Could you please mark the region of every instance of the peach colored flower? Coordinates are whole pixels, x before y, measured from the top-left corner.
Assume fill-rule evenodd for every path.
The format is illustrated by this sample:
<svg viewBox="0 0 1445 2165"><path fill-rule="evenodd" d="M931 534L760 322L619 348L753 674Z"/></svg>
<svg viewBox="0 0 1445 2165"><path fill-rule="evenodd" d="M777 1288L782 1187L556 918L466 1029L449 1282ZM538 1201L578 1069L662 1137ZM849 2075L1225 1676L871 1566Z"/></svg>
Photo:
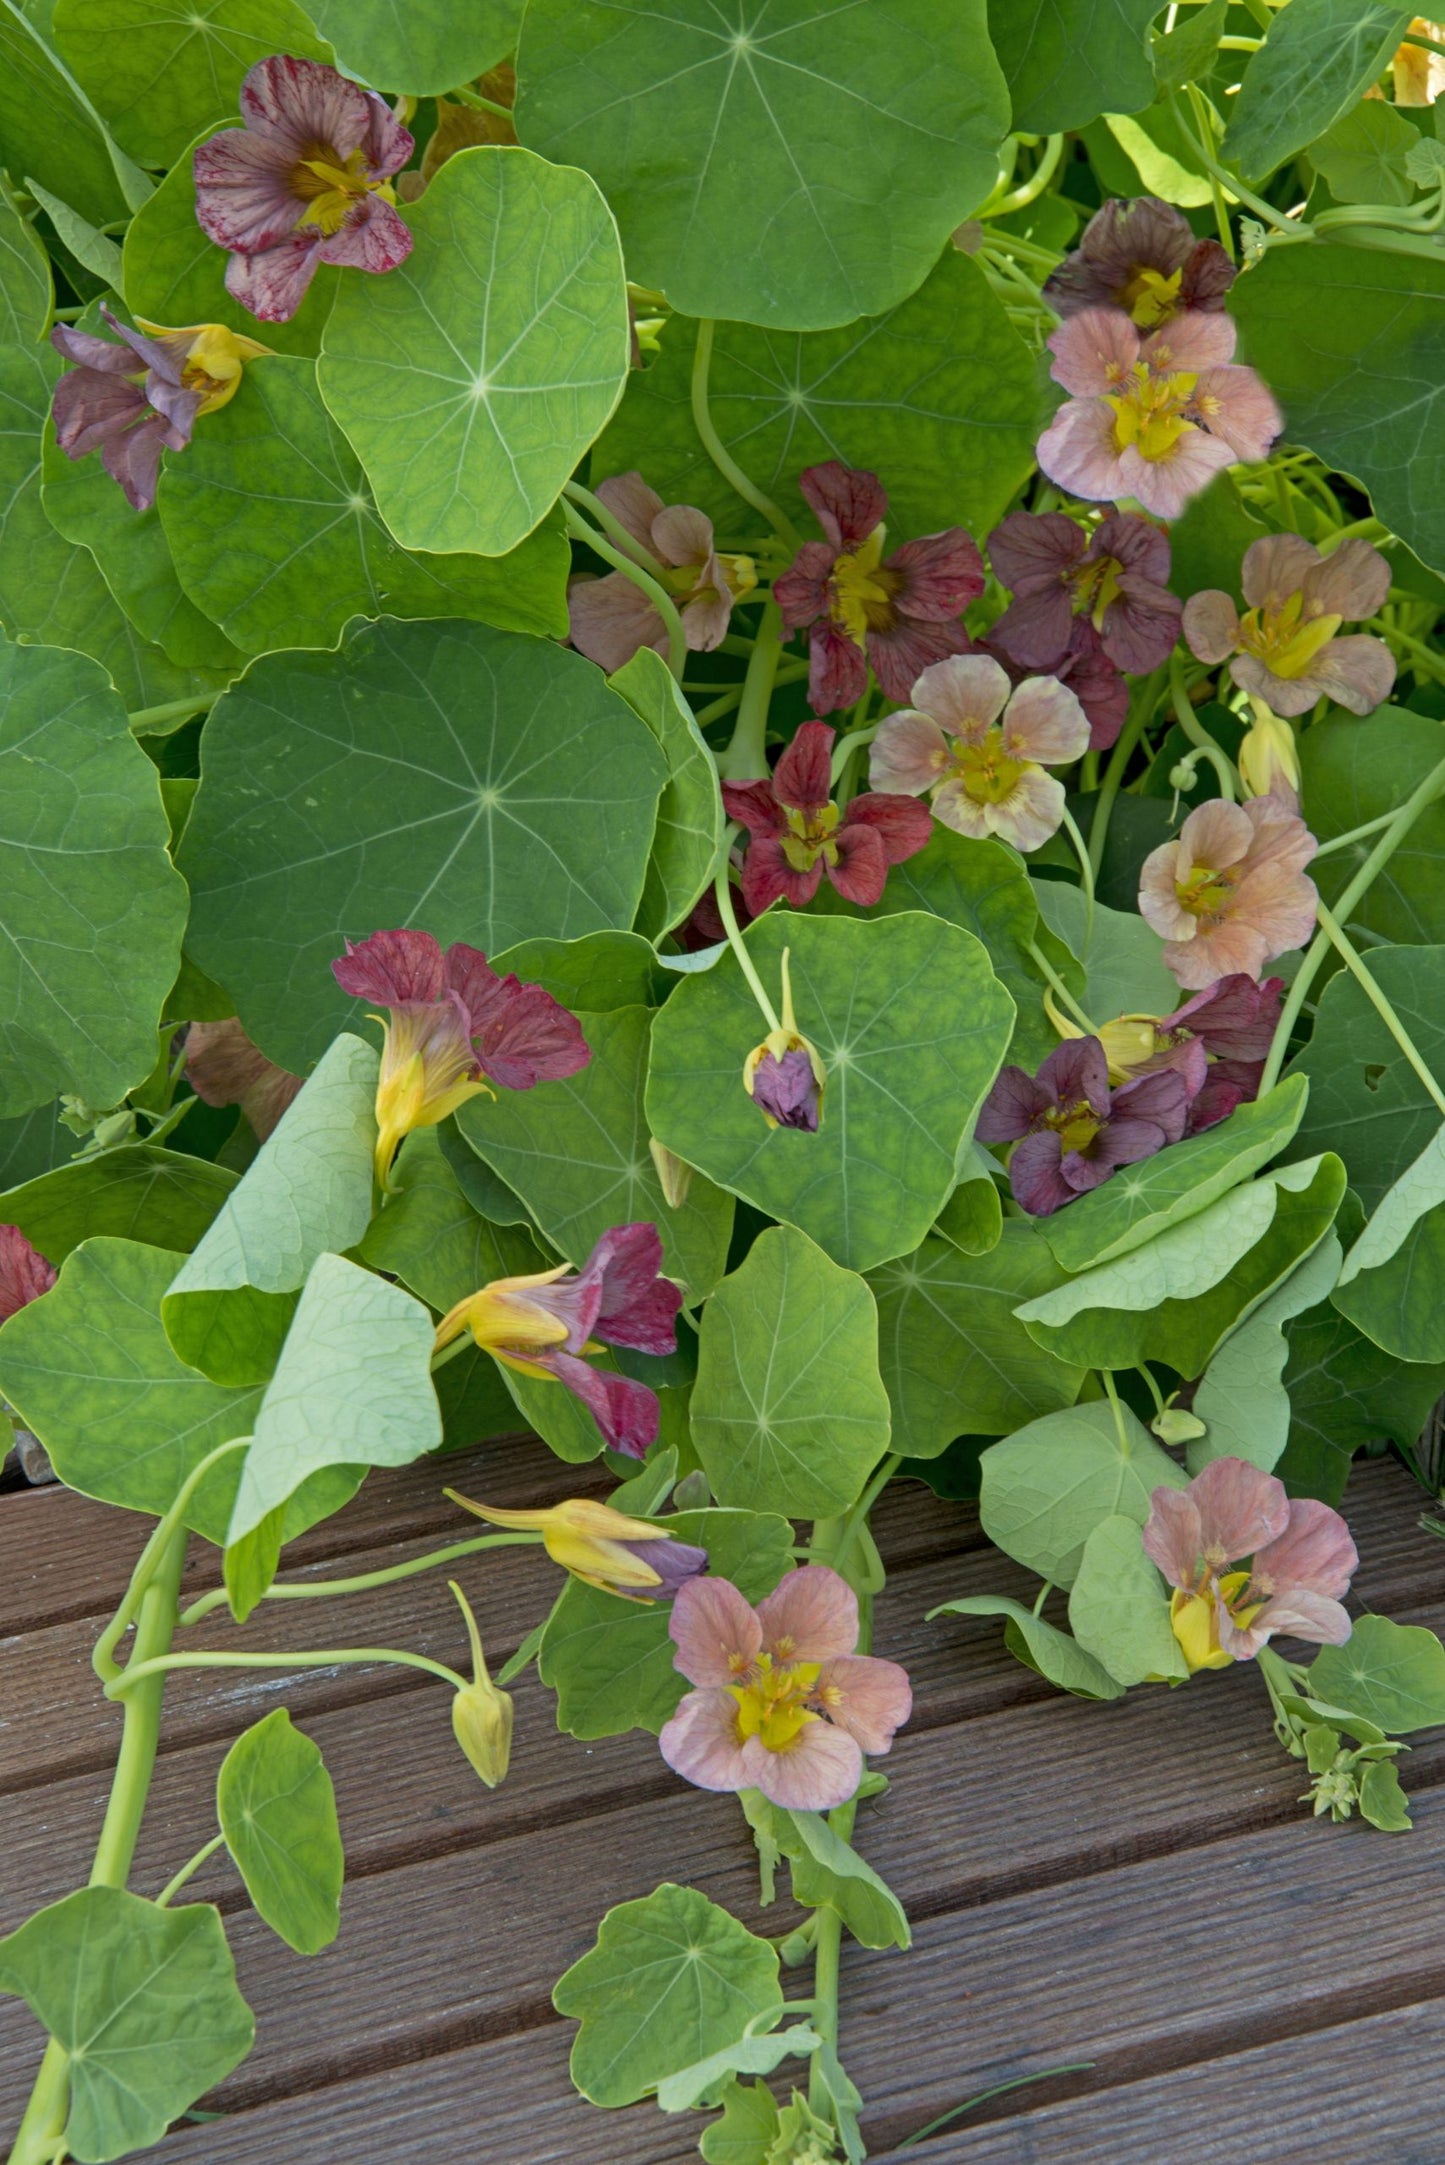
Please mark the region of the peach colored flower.
<svg viewBox="0 0 1445 2165"><path fill-rule="evenodd" d="M870 780L874 790L920 795L931 791L934 817L969 838L999 835L1025 852L1041 847L1060 826L1066 802L1062 782L1044 771L1046 765L1066 765L1082 756L1090 741L1089 722L1076 696L1055 677L1028 677L1012 693L1007 672L988 654L950 656L924 670L912 688L917 707L892 714L881 723L871 751Z"/></svg>
<svg viewBox="0 0 1445 2165"><path fill-rule="evenodd" d="M1315 927L1318 897L1313 883L1303 872L1319 845L1300 817L1269 795L1238 805L1212 799L1188 814L1177 839L1152 851L1142 867L1139 907L1144 919L1167 941L1162 958L1182 986L1200 991L1220 978L1240 971L1257 980L1265 961L1303 945Z"/></svg>
<svg viewBox="0 0 1445 2165"><path fill-rule="evenodd" d="M1280 716L1299 716L1325 696L1355 713L1366 715L1387 700L1397 674L1394 659L1384 642L1368 635L1336 637L1341 623L1373 617L1384 604L1390 584L1390 566L1382 554L1357 536L1344 540L1327 556L1298 534L1265 535L1245 550L1240 581L1248 609L1242 620L1230 596L1217 589L1194 594L1184 610L1184 635L1196 658L1213 664L1229 658L1231 678Z"/></svg>
<svg viewBox="0 0 1445 2165"><path fill-rule="evenodd" d="M654 561L661 582L676 600L689 650L714 651L726 635L733 604L756 586L756 570L751 557L716 553L712 522L698 509L685 505L667 506L636 470L600 482L595 494ZM611 674L646 645L665 655L669 640L663 619L646 594L624 573L615 571L601 577L580 576L570 583L568 593L570 639L576 648Z"/></svg>

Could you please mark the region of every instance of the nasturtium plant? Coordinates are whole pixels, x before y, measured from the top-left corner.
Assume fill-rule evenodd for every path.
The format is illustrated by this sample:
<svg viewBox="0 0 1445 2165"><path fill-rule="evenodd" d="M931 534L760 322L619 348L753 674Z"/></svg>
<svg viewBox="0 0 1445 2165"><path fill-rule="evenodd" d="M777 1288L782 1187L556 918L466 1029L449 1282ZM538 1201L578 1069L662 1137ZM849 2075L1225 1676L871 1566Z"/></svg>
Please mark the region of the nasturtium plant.
<svg viewBox="0 0 1445 2165"><path fill-rule="evenodd" d="M616 0L0 0L0 1427L16 1465L129 1515L137 1561L92 1658L127 1736L91 1878L0 1941L0 1981L48 2033L12 2165L95 2165L157 2146L250 2047L226 1935L240 1900L299 1955L345 1940L344 1862L331 1773L281 1702L228 1743L202 1847L131 1884L170 1669L407 1668L421 1724L492 1792L535 1741L508 1688L529 1667L571 1746L630 1734L666 1780L739 1801L766 1906L788 1888L806 1923L765 1939L656 1857L556 1988L585 2097L694 2115L706 2165L860 2164L867 2107L839 2057L841 1944L905 1951L910 1921L856 1837L912 1698L869 1514L902 1479L978 1505L933 1594L937 1660L967 1666L986 1636L1085 1710L1252 1664L1315 1816L1407 1830L1400 1740L1445 1723L1445 1652L1433 1631L1366 1612L1353 1590L1352 1460L1391 1451L1439 1506L1445 1232L1444 68L1431 25L1386 2L1160 9L1147 0L875 0L867 7ZM362 1577L373 1603L419 1573L452 1570L463 1664L305 1624L340 1582L288 1547L383 1469L418 1463L456 1520ZM522 1430L538 1477L497 1497L485 1442ZM487 1580L513 1546L533 1548L541 1601ZM508 1659L493 1672L477 1619L502 1603ZM218 1851L220 1907L181 1897ZM779 1962L814 1966L791 2019ZM947 1777L924 1800L948 1840Z"/></svg>

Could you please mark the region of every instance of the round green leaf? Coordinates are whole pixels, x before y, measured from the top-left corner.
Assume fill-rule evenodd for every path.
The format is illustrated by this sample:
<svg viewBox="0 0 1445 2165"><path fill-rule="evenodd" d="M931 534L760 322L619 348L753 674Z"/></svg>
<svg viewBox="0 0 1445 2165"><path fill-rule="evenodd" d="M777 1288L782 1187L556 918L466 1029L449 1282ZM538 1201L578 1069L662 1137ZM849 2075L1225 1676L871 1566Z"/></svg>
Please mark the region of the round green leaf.
<svg viewBox="0 0 1445 2165"><path fill-rule="evenodd" d="M547 156L587 166L616 210L632 274L686 313L801 330L839 325L892 306L921 284L953 229L985 198L997 177L997 150L1008 125L1008 99L986 35L984 0L957 0L943 13L929 0L873 0L865 7L819 9L809 0L769 0L759 9L688 0L610 5L601 0L531 0L518 61L517 125L521 137Z"/></svg>
<svg viewBox="0 0 1445 2165"><path fill-rule="evenodd" d="M890 1441L890 1408L878 1365L878 1315L866 1282L830 1260L809 1238L788 1225L761 1232L739 1269L724 1279L703 1312L691 1419L693 1436L714 1493L725 1504L812 1518L830 1517L852 1505Z"/></svg>
<svg viewBox="0 0 1445 2165"><path fill-rule="evenodd" d="M419 921L445 944L462 939L492 954L531 936L571 937L630 925L640 897L666 763L650 731L589 662L552 644L463 622L404 624L386 621L354 629L335 655L281 654L262 658L212 712L203 739L202 780L179 854L193 893L187 948L202 969L228 987L247 1030L277 1063L303 1073L357 1007L336 988L329 965L350 938Z"/></svg>
<svg viewBox="0 0 1445 2165"><path fill-rule="evenodd" d="M686 977L656 1019L647 1096L649 1127L666 1147L769 1214L799 1227L841 1263L862 1270L917 1248L953 1188L959 1148L997 1071L1012 1026L1013 1004L993 973L982 945L960 927L912 911L860 921L771 911L743 936L765 985L779 986L782 951L788 948L798 1026L818 1050L829 1075L818 1133L770 1128L742 1085L743 1062L765 1032L756 1004L730 952L706 973Z"/></svg>
<svg viewBox="0 0 1445 2165"><path fill-rule="evenodd" d="M1079 128L1103 113L1132 113L1150 104L1155 95L1155 78L1146 40L1149 23L1159 10L1155 0L990 0L989 25L1012 99L1014 128L1039 134Z"/></svg>
<svg viewBox="0 0 1445 2165"><path fill-rule="evenodd" d="M236 1184L236 1175L222 1166L172 1150L134 1143L56 1167L0 1195L0 1224L14 1224L51 1263L58 1265L82 1241L100 1233L184 1253L195 1246Z"/></svg>
<svg viewBox="0 0 1445 2165"><path fill-rule="evenodd" d="M1382 1616L1366 1615L1356 1620L1351 1638L1342 1645L1323 1648L1308 1671L1309 1694L1367 1718L1389 1734L1403 1734L1445 1723L1445 1650L1436 1634L1419 1626L1401 1626Z"/></svg>
<svg viewBox="0 0 1445 2165"><path fill-rule="evenodd" d="M19 1114L67 1089L102 1107L112 1105L152 1070L162 1005L177 972L186 910L185 890L168 857L169 830L155 769L132 737L125 710L99 665L78 653L2 644L0 652L0 910L6 938L0 949L0 1113Z"/></svg>
<svg viewBox="0 0 1445 2165"><path fill-rule="evenodd" d="M1035 361L976 265L950 249L919 289L890 311L834 331L789 336L726 321L717 326L709 379L709 411L726 447L751 477L800 520L810 520L796 484L804 467L833 458L880 473L889 493L889 535L900 541L964 522L982 539L1033 467L1033 445L1046 414ZM593 455L594 476L639 468L667 501L698 505L716 519L726 537L753 535L758 523L702 450L691 415L690 388L696 325L675 317L661 333L661 353L648 369L631 374L621 408Z"/></svg>
<svg viewBox="0 0 1445 2165"><path fill-rule="evenodd" d="M408 214L415 246L405 262L385 277L345 281L326 329L319 374L322 396L365 466L382 518L406 549L504 555L536 528L618 401L629 364L629 328L622 260L611 212L589 177L516 148L474 147L449 159Z"/></svg>
<svg viewBox="0 0 1445 2165"><path fill-rule="evenodd" d="M168 462L157 502L166 537L191 600L248 652L335 644L351 616L467 617L542 636L564 636L570 549L558 523L548 523L505 557L416 555L401 549L379 519L361 464L320 400L313 362L294 356L250 368L239 394L200 429L184 456Z"/></svg>
<svg viewBox="0 0 1445 2165"><path fill-rule="evenodd" d="M1334 1234L1328 1234L1310 1256L1217 1347L1196 1392L1190 1409L1205 1425L1205 1434L1190 1441L1185 1458L1192 1475L1213 1459L1232 1455L1270 1472L1276 1465L1288 1440L1291 1417L1291 1395L1280 1380L1290 1352L1284 1326L1303 1312L1328 1299L1339 1272L1343 1249Z"/></svg>
<svg viewBox="0 0 1445 2165"><path fill-rule="evenodd" d="M316 1743L293 1727L289 1713L280 1707L237 1737L220 1766L217 1785L217 1814L230 1851L257 1912L297 1953L314 1954L335 1939L339 1926L339 1900L344 1874L344 1858L331 1778Z"/></svg>
<svg viewBox="0 0 1445 2165"><path fill-rule="evenodd" d="M1089 1537L1101 1522L1120 1514L1141 1528L1149 1516L1153 1489L1187 1487L1187 1478L1127 1408L1098 1400L1045 1416L983 1452L980 1514L985 1533L1011 1557L1059 1586L1072 1587Z"/></svg>
<svg viewBox="0 0 1445 2165"><path fill-rule="evenodd" d="M124 149L143 165L171 166L203 128L235 112L242 78L255 62L278 53L330 62L333 55L295 0L56 0L53 33L58 49Z"/></svg>
<svg viewBox="0 0 1445 2165"><path fill-rule="evenodd" d="M70 2101L65 2133L67 2153L83 2165L102 2165L159 2142L172 2122L244 2059L254 2036L254 2017L236 1987L234 1965L219 1912L208 1904L163 1909L121 1889L98 1885L85 1888L38 1912L0 1944L0 1989L21 1996L67 2054Z"/></svg>
<svg viewBox="0 0 1445 2165"><path fill-rule="evenodd" d="M523 0L469 0L461 7L456 0L308 0L308 13L318 29L333 42L342 70L376 87L419 97L472 82L515 48Z"/></svg>

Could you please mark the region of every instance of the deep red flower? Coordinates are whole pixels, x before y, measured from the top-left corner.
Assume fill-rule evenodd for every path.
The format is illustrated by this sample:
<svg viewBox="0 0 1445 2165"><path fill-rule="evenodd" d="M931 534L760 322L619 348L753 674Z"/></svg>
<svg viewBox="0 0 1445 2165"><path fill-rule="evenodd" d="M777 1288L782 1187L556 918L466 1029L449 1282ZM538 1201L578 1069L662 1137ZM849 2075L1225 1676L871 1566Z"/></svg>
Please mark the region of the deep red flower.
<svg viewBox="0 0 1445 2165"><path fill-rule="evenodd" d="M742 896L753 917L781 897L795 906L807 905L825 874L843 897L866 907L880 900L889 867L919 852L931 837L932 819L927 806L903 794L868 792L855 797L842 811L831 801L831 752L836 731L824 722L803 723L768 781L721 785L727 815L747 827L751 839L742 864Z"/></svg>
<svg viewBox="0 0 1445 2165"><path fill-rule="evenodd" d="M16 1225L0 1224L0 1323L48 1292L56 1283L57 1271L33 1246Z"/></svg>
<svg viewBox="0 0 1445 2165"><path fill-rule="evenodd" d="M992 628L992 637L1006 647L1014 660L1033 669L1050 669L1072 651L1100 650L1119 671L1144 674L1167 660L1179 635L1183 605L1167 588L1171 562L1170 542L1158 526L1136 514L1110 513L1089 536L1075 520L1060 512L1037 514L1016 510L988 538L992 571L1015 598Z"/></svg>
<svg viewBox="0 0 1445 2165"><path fill-rule="evenodd" d="M886 697L906 703L922 669L952 653L967 651L967 638L958 619L964 607L984 590L982 562L972 538L960 526L908 542L884 560L886 493L875 474L848 468L835 460L804 470L799 486L827 539L805 544L773 589L788 631L810 630L809 698L815 714L824 715L857 702L866 688L869 664Z"/></svg>

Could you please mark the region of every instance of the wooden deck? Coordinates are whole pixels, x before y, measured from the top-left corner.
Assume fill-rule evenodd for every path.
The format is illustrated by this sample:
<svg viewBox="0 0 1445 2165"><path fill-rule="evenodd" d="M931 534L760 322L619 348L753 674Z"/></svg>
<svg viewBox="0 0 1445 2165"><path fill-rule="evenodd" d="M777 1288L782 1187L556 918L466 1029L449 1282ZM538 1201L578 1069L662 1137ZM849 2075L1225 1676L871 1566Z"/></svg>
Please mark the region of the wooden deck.
<svg viewBox="0 0 1445 2165"><path fill-rule="evenodd" d="M1274 1743L1261 1683L1248 1667L1104 1708L1060 1697L1004 1653L997 1623L922 1620L930 1605L963 1591L1018 1590L1015 1568L982 1542L973 1513L908 1486L885 1497L876 1526L890 1573L876 1644L912 1671L916 1713L888 1761L892 1790L860 1814L858 1843L904 1899L916 1929L911 1953L845 1955L843 2055L865 2095L872 2158L942 2165L1162 2165L1204 2156L1280 2165L1438 2165L1445 2156L1445 1733L1402 1761L1418 1822L1410 1837L1311 1822L1296 1801L1305 1779ZM412 1672L176 1676L133 1886L153 1893L212 1830L209 1784L230 1737L282 1699L321 1746L336 1781L349 1870L339 1942L310 1962L292 1955L247 1908L232 1868L214 1858L192 1885L228 1913L241 1984L259 2019L255 2053L209 2101L227 2119L176 2131L160 2153L177 2165L550 2165L678 2165L695 2155L700 2116L666 2119L651 2104L607 2115L575 2099L565 2073L572 2028L550 2010L552 1982L590 1942L603 1908L671 1878L699 1886L761 1928L780 1933L796 1912L758 1912L756 1866L735 1805L685 1788L643 1736L583 1745L559 1734L533 1676L519 1683L513 1771L499 1792L484 1791L452 1743L445 1691ZM56 1489L0 1495L0 1880L0 1930L85 1879L119 1720L94 1683L89 1648L129 1573L145 1523ZM464 1666L464 1636L442 1572L315 1609L273 1603L238 1635L214 1617L190 1636L213 1644L393 1643ZM1445 1626L1445 1544L1418 1530L1419 1493L1397 1468L1378 1463L1359 1471L1346 1504L1362 1551L1358 1600L1402 1620ZM352 1507L288 1552L288 1568L367 1571L457 1534L435 1464L373 1477ZM500 1659L542 1611L552 1573L536 1551L502 1550L463 1567L491 1658ZM445 1478L498 1503L547 1500L583 1485L535 1442L517 1438L445 1461ZM39 2045L27 2009L0 2000L0 2132L15 2127ZM996 2098L919 2147L896 2147L930 2120L992 2084L1078 2061L1093 2067ZM214 1555L196 1542L189 1584L214 1583Z"/></svg>

